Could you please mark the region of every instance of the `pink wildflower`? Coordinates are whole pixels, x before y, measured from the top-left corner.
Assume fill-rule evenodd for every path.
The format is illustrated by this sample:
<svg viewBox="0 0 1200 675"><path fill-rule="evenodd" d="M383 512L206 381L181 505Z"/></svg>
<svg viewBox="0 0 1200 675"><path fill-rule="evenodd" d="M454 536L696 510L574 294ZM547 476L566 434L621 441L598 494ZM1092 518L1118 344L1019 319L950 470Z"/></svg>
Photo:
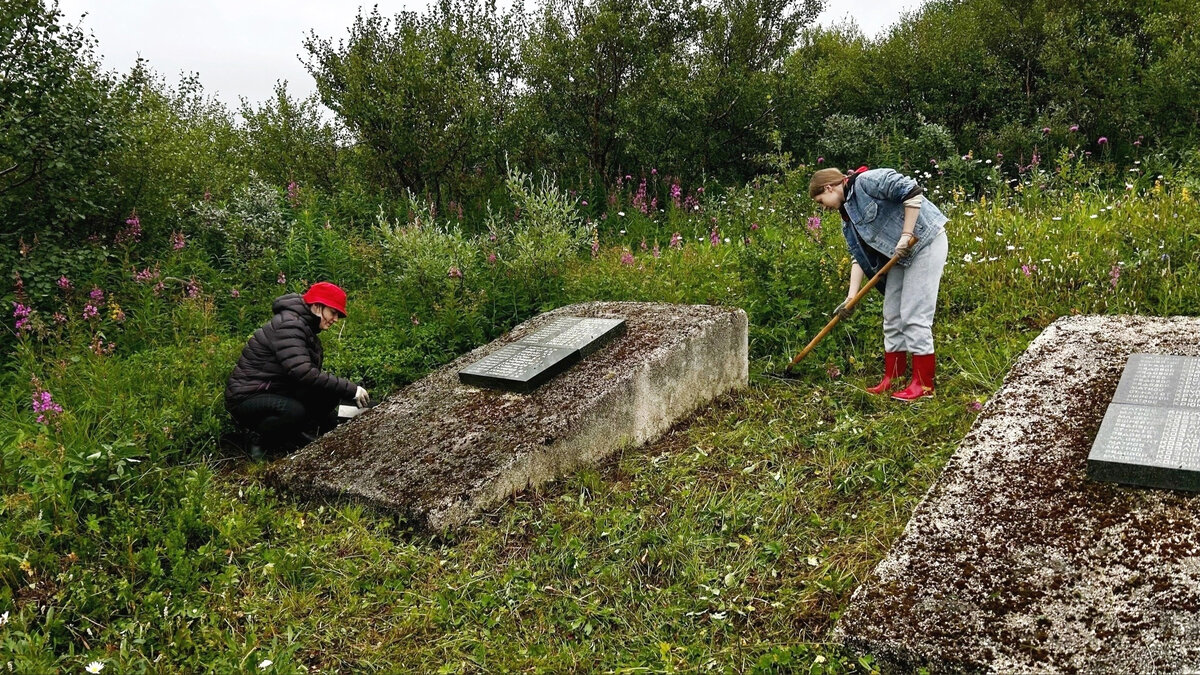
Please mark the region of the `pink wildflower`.
<svg viewBox="0 0 1200 675"><path fill-rule="evenodd" d="M459 279L463 278L463 274L461 270L456 266L451 266L448 271L447 277L450 278Z"/></svg>
<svg viewBox="0 0 1200 675"><path fill-rule="evenodd" d="M416 314L412 314L410 318L412 325L416 326L420 325L420 321L417 315Z"/></svg>
<svg viewBox="0 0 1200 675"><path fill-rule="evenodd" d="M648 246L645 238L644 237L641 239L640 246L641 250L644 251L648 250Z"/></svg>
<svg viewBox="0 0 1200 675"><path fill-rule="evenodd" d="M1080 127L1076 124L1077 125L1072 125L1069 127L1069 131L1073 133L1078 132Z"/></svg>
<svg viewBox="0 0 1200 675"><path fill-rule="evenodd" d="M1110 271L1110 281L1113 288L1117 288L1121 274L1121 270L1120 266L1114 264Z"/></svg>
<svg viewBox="0 0 1200 675"><path fill-rule="evenodd" d="M287 186L287 197L289 202L294 206L298 205L299 199L299 192L297 183L294 181L290 181Z"/></svg>
<svg viewBox="0 0 1200 675"><path fill-rule="evenodd" d="M238 298L240 297L240 293L239 289L235 288L231 288L229 292L230 296L233 298Z"/></svg>
<svg viewBox="0 0 1200 675"><path fill-rule="evenodd" d="M753 231L757 231L760 227L756 222L752 222L750 226L750 230Z"/></svg>
<svg viewBox="0 0 1200 675"><path fill-rule="evenodd" d="M682 192L680 185L677 183L673 183L670 189L670 195L673 205L677 208L679 207L681 202Z"/></svg>
<svg viewBox="0 0 1200 675"><path fill-rule="evenodd" d="M45 423L56 415L63 412L63 408L54 401L50 392L42 388L39 382L34 378L34 389L32 397L32 406L33 412L38 413L36 420L39 423Z"/></svg>
<svg viewBox="0 0 1200 675"><path fill-rule="evenodd" d="M652 249L652 254L654 258L659 258L661 255L659 244L656 239Z"/></svg>
<svg viewBox="0 0 1200 675"><path fill-rule="evenodd" d="M1100 145L1106 145L1108 142L1108 138L1103 136L1098 139L1097 143Z"/></svg>
<svg viewBox="0 0 1200 675"><path fill-rule="evenodd" d="M31 308L18 302L13 302L14 307L13 316L16 320L15 327L21 333L28 329L32 310Z"/></svg>
<svg viewBox="0 0 1200 675"><path fill-rule="evenodd" d="M198 298L201 290L200 285L196 279L192 278L185 283L185 296L190 299Z"/></svg>
<svg viewBox="0 0 1200 675"><path fill-rule="evenodd" d="M810 216L807 221L807 228L811 233L815 233L819 231L821 227L821 218L818 216Z"/></svg>
<svg viewBox="0 0 1200 675"><path fill-rule="evenodd" d="M125 222L127 227L116 234L114 240L116 244L122 245L139 242L142 232L141 224L135 210Z"/></svg>
<svg viewBox="0 0 1200 675"><path fill-rule="evenodd" d="M178 251L186 247L186 242L184 234L181 232L175 232L172 236L172 249Z"/></svg>
<svg viewBox="0 0 1200 675"><path fill-rule="evenodd" d="M99 314L97 307L89 303L85 305L83 312L83 317L85 320L89 320L97 318Z"/></svg>
<svg viewBox="0 0 1200 675"><path fill-rule="evenodd" d="M673 249L682 249L682 238L680 232L674 232L668 246Z"/></svg>
<svg viewBox="0 0 1200 675"><path fill-rule="evenodd" d="M57 285L60 289L67 290L72 289L72 283L64 274L56 281Z"/></svg>
<svg viewBox="0 0 1200 675"><path fill-rule="evenodd" d="M495 264L497 260L497 256L495 252L490 252L487 257L487 262L490 264Z"/></svg>
<svg viewBox="0 0 1200 675"><path fill-rule="evenodd" d="M284 272L280 271L277 278L277 285L286 285L286 276Z"/></svg>
<svg viewBox="0 0 1200 675"><path fill-rule="evenodd" d="M53 316L53 320L58 324L66 323L67 317L63 313L59 312L55 312Z"/></svg>
<svg viewBox="0 0 1200 675"><path fill-rule="evenodd" d="M1052 132L1050 127L1043 127L1041 131L1042 131L1043 135L1048 135Z"/></svg>
<svg viewBox="0 0 1200 675"><path fill-rule="evenodd" d="M632 266L635 261L633 254L629 250L625 250L622 254L620 259L621 265Z"/></svg>
<svg viewBox="0 0 1200 675"><path fill-rule="evenodd" d="M94 287L90 292L89 297L92 301L98 305L102 305L104 302L104 291L98 287Z"/></svg>
<svg viewBox="0 0 1200 675"><path fill-rule="evenodd" d="M713 247L719 245L720 241L720 235L717 227L714 223L710 232L710 243Z"/></svg>

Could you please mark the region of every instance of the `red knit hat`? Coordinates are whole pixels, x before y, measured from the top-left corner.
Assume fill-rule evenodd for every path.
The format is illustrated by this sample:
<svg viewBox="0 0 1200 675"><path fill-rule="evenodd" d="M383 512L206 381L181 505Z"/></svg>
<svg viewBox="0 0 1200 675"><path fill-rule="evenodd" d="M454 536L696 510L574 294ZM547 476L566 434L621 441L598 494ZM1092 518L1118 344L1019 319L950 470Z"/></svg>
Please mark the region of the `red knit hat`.
<svg viewBox="0 0 1200 675"><path fill-rule="evenodd" d="M347 315L346 308L346 293L339 287L332 283L323 281L313 284L303 295L303 300L309 304L319 303L334 309L344 317Z"/></svg>

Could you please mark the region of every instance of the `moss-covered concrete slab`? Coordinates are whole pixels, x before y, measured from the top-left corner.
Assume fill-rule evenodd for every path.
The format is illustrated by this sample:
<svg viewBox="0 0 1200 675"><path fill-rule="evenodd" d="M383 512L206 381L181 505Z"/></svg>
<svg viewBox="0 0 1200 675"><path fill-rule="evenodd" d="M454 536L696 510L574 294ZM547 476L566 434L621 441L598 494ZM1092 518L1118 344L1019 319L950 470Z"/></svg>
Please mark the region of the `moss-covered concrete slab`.
<svg viewBox="0 0 1200 675"><path fill-rule="evenodd" d="M748 380L747 317L741 309L706 306L615 302L593 302L560 308L523 323L504 337L471 352L400 391L376 407L273 466L267 475L275 485L306 498L351 499L399 513L416 524L439 530L455 527L514 493L559 477L581 466L595 463L617 450L655 440L677 420L728 391L745 386ZM625 318L626 333L529 394L475 388L458 381L458 370L564 316Z"/></svg>
<svg viewBox="0 0 1200 675"><path fill-rule="evenodd" d="M1200 356L1200 318L1089 317L1060 318L1031 343L917 509L897 543L857 592L835 628L834 637L855 650L874 655L886 671L909 672L924 666L935 672L1064 673L1197 672L1200 663L1200 495L1095 482L1086 478L1086 458L1131 352Z"/></svg>

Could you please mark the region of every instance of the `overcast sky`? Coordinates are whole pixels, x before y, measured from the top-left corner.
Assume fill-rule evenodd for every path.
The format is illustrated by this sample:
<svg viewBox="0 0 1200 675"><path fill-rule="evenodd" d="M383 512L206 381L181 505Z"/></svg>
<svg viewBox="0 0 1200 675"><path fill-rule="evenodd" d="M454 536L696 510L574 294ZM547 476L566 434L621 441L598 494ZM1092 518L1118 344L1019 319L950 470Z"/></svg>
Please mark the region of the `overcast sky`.
<svg viewBox="0 0 1200 675"><path fill-rule="evenodd" d="M240 96L257 103L271 96L276 80L288 80L291 94L304 97L316 90L313 81L299 60L303 37L312 29L321 37L343 38L358 11L358 3L324 0L206 0L202 2L174 0L60 0L60 9L69 23L78 23L83 15L82 26L98 40L98 50L106 67L125 73L139 55L171 83L177 82L181 73L197 72L206 90L236 110ZM919 0L832 0L818 20L823 26L853 18L866 34L874 36L896 21L902 12L919 7ZM408 9L421 10L428 4L425 0L378 0L379 11L386 16Z"/></svg>

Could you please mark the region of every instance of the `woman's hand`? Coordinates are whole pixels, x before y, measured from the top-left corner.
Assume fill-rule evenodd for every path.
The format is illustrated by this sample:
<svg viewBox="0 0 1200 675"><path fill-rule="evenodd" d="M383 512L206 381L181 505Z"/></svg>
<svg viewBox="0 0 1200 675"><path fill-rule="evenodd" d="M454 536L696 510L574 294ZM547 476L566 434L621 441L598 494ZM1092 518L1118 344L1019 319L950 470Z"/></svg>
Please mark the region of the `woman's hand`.
<svg viewBox="0 0 1200 675"><path fill-rule="evenodd" d="M909 232L903 232L895 248L894 255L898 256L902 259L906 259L912 254L914 246L917 240L914 234Z"/></svg>
<svg viewBox="0 0 1200 675"><path fill-rule="evenodd" d="M359 408L366 408L369 402L369 393L364 387L358 386L354 397L356 403Z"/></svg>
<svg viewBox="0 0 1200 675"><path fill-rule="evenodd" d="M848 320L853 314L857 308L857 304L853 305L850 304L853 299L853 296L849 296L834 310L834 314L843 320Z"/></svg>

